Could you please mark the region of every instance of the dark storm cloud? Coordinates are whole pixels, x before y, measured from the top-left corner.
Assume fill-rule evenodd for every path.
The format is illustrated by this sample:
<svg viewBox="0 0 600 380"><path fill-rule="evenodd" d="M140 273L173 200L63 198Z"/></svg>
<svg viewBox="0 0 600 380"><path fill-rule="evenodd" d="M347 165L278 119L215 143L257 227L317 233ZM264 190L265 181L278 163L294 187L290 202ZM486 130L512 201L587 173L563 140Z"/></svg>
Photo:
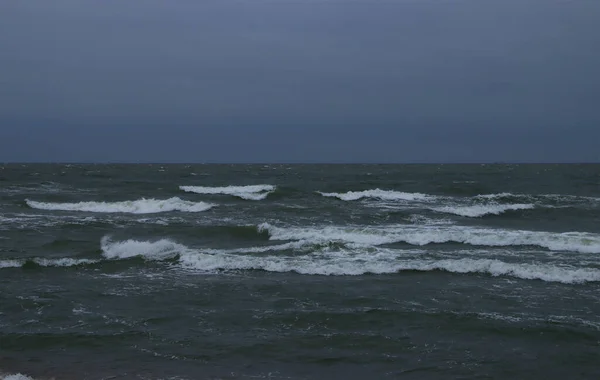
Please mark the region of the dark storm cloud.
<svg viewBox="0 0 600 380"><path fill-rule="evenodd" d="M10 1L0 2L0 160L35 161L377 161L394 162L435 161L599 161L600 115L596 104L600 98L600 1L489 1L365 0L125 1Z"/></svg>

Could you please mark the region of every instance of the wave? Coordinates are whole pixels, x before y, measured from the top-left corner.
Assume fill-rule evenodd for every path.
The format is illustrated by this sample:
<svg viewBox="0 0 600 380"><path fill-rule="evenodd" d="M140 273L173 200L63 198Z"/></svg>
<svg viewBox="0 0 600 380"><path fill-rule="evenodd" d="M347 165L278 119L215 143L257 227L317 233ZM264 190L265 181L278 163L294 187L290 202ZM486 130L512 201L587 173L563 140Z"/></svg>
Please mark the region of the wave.
<svg viewBox="0 0 600 380"><path fill-rule="evenodd" d="M15 194L24 193L56 193L75 192L75 190L64 187L61 187L61 184L55 182L47 181L43 181L43 182L32 184L15 185L6 187L0 190L1 193Z"/></svg>
<svg viewBox="0 0 600 380"><path fill-rule="evenodd" d="M502 246L536 246L555 251L565 251L585 253L600 253L600 235L591 233L577 232L555 233L536 231L489 229L463 226L450 226L408 225L365 227L351 227L329 226L318 228L281 228L264 223L259 226L259 231L268 231L271 240L306 240L314 243L333 242L340 242L372 246L397 243L404 243L420 246L431 244L456 243L472 245L497 247Z"/></svg>
<svg viewBox="0 0 600 380"><path fill-rule="evenodd" d="M55 259L39 258L35 258L31 259L15 260L17 259L0 260L0 268L19 268L29 266L29 265L47 267L68 267L82 265L94 264L99 262L98 260L84 259L62 258Z"/></svg>
<svg viewBox="0 0 600 380"><path fill-rule="evenodd" d="M154 242L130 240L119 242L112 242L102 239L103 253L106 258L121 259L139 256L152 260L162 260L176 257L178 265L185 269L203 272L210 272L248 270L259 270L271 272L293 272L305 275L344 275L391 274L406 271L443 271L462 274L479 273L494 276L509 276L523 279L572 284L600 281L600 270L592 268L578 268L545 264L511 263L490 259L471 259L467 258L434 260L430 259L404 259L395 250L382 250L374 253L366 251L324 250L303 255L284 255L279 252L272 255L248 255L253 252L265 252L269 249L281 249L283 245L289 247L289 243L274 247L259 247L231 250L215 250L193 249L169 240L161 240Z"/></svg>
<svg viewBox="0 0 600 380"><path fill-rule="evenodd" d="M377 189L361 191L351 191L344 193L333 193L317 192L326 197L334 197L346 201L353 201L365 198L373 198L382 200L403 201L426 201L435 198L434 196L420 193L412 193L388 190L382 190L377 188Z"/></svg>
<svg viewBox="0 0 600 380"><path fill-rule="evenodd" d="M600 270L592 268L568 268L542 264L508 263L497 260L484 259L398 260L396 256L376 255L330 255L326 257L305 256L301 257L291 257L269 256L265 257L222 254L218 255L196 254L181 257L181 264L186 267L204 271L227 270L262 270L270 272L292 272L308 275L354 275L377 274L392 274L405 271L443 271L462 274L473 273L480 273L495 276L507 276L531 280L541 280L549 282L574 283L596 282L600 280Z"/></svg>
<svg viewBox="0 0 600 380"><path fill-rule="evenodd" d="M488 215L499 215L508 211L523 210L536 208L534 204L488 204L486 205L456 206L447 206L432 208L430 209L433 211L452 214L465 217L480 217Z"/></svg>
<svg viewBox="0 0 600 380"><path fill-rule="evenodd" d="M133 201L109 202L89 202L67 203L54 203L26 200L26 204L30 207L37 209L50 210L75 211L81 211L103 213L126 213L141 214L167 212L175 211L190 212L199 212L206 211L215 205L203 202L193 202L183 200L177 197L173 197L165 200L149 199L144 198Z"/></svg>
<svg viewBox="0 0 600 380"><path fill-rule="evenodd" d="M108 259L129 259L135 257L140 257L146 260L153 261L158 261L180 257L197 252L197 251L168 239L162 239L155 241L128 240L114 242L110 237L106 236L101 239L101 245L102 255ZM309 250L315 246L305 242L291 242L282 244L223 250L207 248L201 250L203 253L212 254L226 253L230 254L251 253L264 253L272 251L281 251L293 249L298 250Z"/></svg>
<svg viewBox="0 0 600 380"><path fill-rule="evenodd" d="M179 186L180 190L200 194L213 194L232 195L247 200L264 200L272 192L277 188L272 185L250 185L248 186L233 186L215 187L193 186Z"/></svg>
<svg viewBox="0 0 600 380"><path fill-rule="evenodd" d="M600 198L596 197L583 196L560 194L517 194L506 192L501 193L483 194L474 196L475 199L495 200L496 201L500 200L505 201L522 201L529 202L533 201L544 202L587 202L591 201L596 202L600 202Z"/></svg>
<svg viewBox="0 0 600 380"><path fill-rule="evenodd" d="M328 244L316 246L308 240L296 241L275 245L232 249L228 250L192 248L167 239L152 241L131 240L113 241L105 236L101 241L102 256L104 260L125 260L138 257L151 261L170 261L172 265L181 269L212 273L227 271L256 270L271 272L293 272L305 275L342 275L391 274L407 271L430 272L441 271L460 274L482 274L494 276L506 276L529 280L575 284L600 281L600 269L592 267L579 267L558 263L506 262L498 259L482 258L421 258L425 251L390 249L385 248L369 249L359 246L332 246ZM66 267L98 263L102 260L64 258L54 259L46 259L35 258L27 261L17 260L0 260L0 268L12 268L25 267L31 264L48 267ZM285 253L286 249L293 252Z"/></svg>
<svg viewBox="0 0 600 380"><path fill-rule="evenodd" d="M101 247L103 256L108 259L126 259L134 257L142 257L148 260L162 260L174 257L187 251L187 247L167 239L162 239L154 242L133 240L129 240L117 242L113 242L107 235L101 239Z"/></svg>

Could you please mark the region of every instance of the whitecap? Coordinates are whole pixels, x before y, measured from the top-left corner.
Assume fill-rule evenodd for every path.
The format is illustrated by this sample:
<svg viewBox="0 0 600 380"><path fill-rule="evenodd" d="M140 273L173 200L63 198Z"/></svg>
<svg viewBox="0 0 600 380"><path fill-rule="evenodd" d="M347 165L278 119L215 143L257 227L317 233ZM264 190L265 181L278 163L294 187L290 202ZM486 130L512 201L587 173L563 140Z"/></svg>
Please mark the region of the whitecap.
<svg viewBox="0 0 600 380"><path fill-rule="evenodd" d="M23 262L16 260L0 260L0 269L3 268L17 268L22 266L23 264Z"/></svg>
<svg viewBox="0 0 600 380"><path fill-rule="evenodd" d="M34 379L26 375L20 374L22 373L18 373L16 374L12 374L6 375L0 374L0 380L34 380Z"/></svg>
<svg viewBox="0 0 600 380"><path fill-rule="evenodd" d="M86 259L62 258L51 259L47 258L31 258L27 259L22 259L18 260L16 259L0 260L0 268L17 268L21 267L28 261L44 267L69 267L73 266L82 265L93 264L99 262L98 260Z"/></svg>
<svg viewBox="0 0 600 380"><path fill-rule="evenodd" d="M292 256L268 256L264 257L245 255L217 254L198 253L182 255L180 261L183 266L204 271L227 270L262 270L272 272L294 272L307 275L353 275L376 274L390 274L405 271L444 271L461 274L472 273L479 273L494 276L509 276L523 279L565 283L570 284L600 281L600 270L591 268L560 267L546 264L508 263L498 260L487 259L403 260L394 255L379 254L375 255L367 254L359 254L355 255L343 254Z"/></svg>
<svg viewBox="0 0 600 380"><path fill-rule="evenodd" d="M247 200L264 200L272 192L277 188L272 185L250 185L248 186L230 186L216 187L194 186L181 186L179 187L182 191L200 194L214 195L218 194L235 196Z"/></svg>
<svg viewBox="0 0 600 380"><path fill-rule="evenodd" d="M593 201L597 202L600 201L600 198L596 197L585 196L581 196L565 194L521 194L517 193L503 192L504 193L482 194L478 195L473 198L478 199L482 199L493 200L511 198L532 200L545 201L555 201L553 202L562 201L578 202L585 201Z"/></svg>
<svg viewBox="0 0 600 380"><path fill-rule="evenodd" d="M496 247L503 246L538 246L554 251L567 251L585 253L600 253L600 235L586 232L573 232L555 233L539 231L492 229L463 226L399 225L359 227L326 226L320 227L295 227L283 228L264 223L258 226L259 231L268 231L271 240L307 240L314 243L335 242L343 242L361 244L368 246L397 243L405 243L419 246L452 242L471 245Z"/></svg>
<svg viewBox="0 0 600 380"><path fill-rule="evenodd" d="M534 204L482 204L478 205L460 206L461 205L437 207L431 208L431 210L436 212L452 214L465 217L480 217L488 215L499 215L508 211L523 210L536 208Z"/></svg>
<svg viewBox="0 0 600 380"><path fill-rule="evenodd" d="M129 240L117 242L113 242L109 237L105 236L101 241L101 247L104 257L110 259L126 259L138 256L150 260L162 260L167 258L171 258L182 252L186 252L187 248L168 239L163 239L153 242L147 241Z"/></svg>
<svg viewBox="0 0 600 380"><path fill-rule="evenodd" d="M400 192L400 191L385 190L377 189L361 191L351 191L344 193L334 193L317 192L326 197L334 197L346 201L353 201L365 198L373 198L381 200L394 201L425 201L434 199L435 196L419 193Z"/></svg>
<svg viewBox="0 0 600 380"><path fill-rule="evenodd" d="M194 249L165 239L153 242L129 240L121 242L102 241L103 256L114 259L122 259L138 256L151 260L161 260L177 257L177 265L189 270L212 273L221 271L260 270L271 272L293 272L305 275L342 275L391 274L406 271L442 271L461 274L475 273L493 276L508 276L522 279L575 284L600 281L600 269L541 263L524 263L506 262L496 259L474 259L470 258L452 259L423 259L403 256L394 250L385 249L373 251L357 249L346 249L332 250L325 248L306 254L283 255L279 252L267 255L249 255L248 252L267 252L260 249L238 249L245 254L237 254L232 251Z"/></svg>
<svg viewBox="0 0 600 380"><path fill-rule="evenodd" d="M98 260L86 259L63 258L53 259L40 258L36 258L32 260L32 261L39 265L47 267L67 267L81 265L89 264L93 264L98 262Z"/></svg>
<svg viewBox="0 0 600 380"><path fill-rule="evenodd" d="M167 212L175 211L190 212L199 212L206 211L215 205L203 202L193 202L183 200L177 197L173 197L165 200L149 199L144 198L133 201L107 202L97 202L59 203L41 202L30 200L26 200L27 205L33 208L47 210L76 211L81 211L103 213L126 213L141 214Z"/></svg>

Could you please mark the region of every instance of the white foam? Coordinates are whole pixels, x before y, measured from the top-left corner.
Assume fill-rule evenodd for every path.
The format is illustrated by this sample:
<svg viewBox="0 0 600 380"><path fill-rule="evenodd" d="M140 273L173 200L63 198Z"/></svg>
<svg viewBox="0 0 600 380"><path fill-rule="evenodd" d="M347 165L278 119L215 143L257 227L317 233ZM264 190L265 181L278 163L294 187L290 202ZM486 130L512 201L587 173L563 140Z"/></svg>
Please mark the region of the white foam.
<svg viewBox="0 0 600 380"><path fill-rule="evenodd" d="M62 258L55 259L39 258L32 258L28 260L41 266L48 267L68 267L80 265L97 263L99 260L84 259ZM9 260L0 260L0 268L18 268L23 266L26 262L26 260L18 260L13 259Z"/></svg>
<svg viewBox="0 0 600 380"><path fill-rule="evenodd" d="M474 198L483 199L495 199L511 197L517 197L520 195L511 194L513 193L503 192L504 193L484 194L480 194L475 196Z"/></svg>
<svg viewBox="0 0 600 380"><path fill-rule="evenodd" d="M145 218L141 218L143 219L139 219L136 221L140 223L155 224L159 225L168 226L169 224L169 222L167 220L159 218L157 219Z"/></svg>
<svg viewBox="0 0 600 380"><path fill-rule="evenodd" d="M596 282L600 280L600 270L593 268L585 268L563 267L545 264L513 263L508 263L497 260L485 259L461 259L457 260L443 260L427 262L416 262L412 263L405 268L409 269L422 271L437 270L442 270L455 273L487 273L493 276L509 276L524 279L537 280L541 280L549 282L574 283Z"/></svg>
<svg viewBox="0 0 600 380"><path fill-rule="evenodd" d="M531 280L541 280L549 282L559 282L568 284L600 281L600 270L591 268L564 268L548 265L507 263L497 260L482 259L478 260L469 259L449 260L400 260L388 257L373 257L365 255L319 258L314 256L290 257L270 256L266 257L231 255L215 255L198 254L182 256L182 264L196 269L212 271L217 270L263 270L271 272L295 272L300 274L317 275L354 275L395 273L403 271L430 271L441 270L454 273L483 273L495 276L508 276Z"/></svg>
<svg viewBox="0 0 600 380"><path fill-rule="evenodd" d="M218 254L208 254L201 252L196 252L192 254L182 255L180 259L180 264L189 269L212 272L223 270L262 270L272 272L295 272L300 274L321 275L359 275L369 273L379 274L396 272L390 268L389 262L383 262L372 257L368 258L359 256L341 255L345 257L333 255L329 257L320 257L316 255L292 256L283 256L279 255L263 256L238 255L222 253Z"/></svg>
<svg viewBox="0 0 600 380"><path fill-rule="evenodd" d="M0 374L0 380L34 380L34 379L28 376L21 374L22 373L18 373L16 374L12 374L6 375Z"/></svg>
<svg viewBox="0 0 600 380"><path fill-rule="evenodd" d="M481 217L487 215L499 215L507 211L532 209L536 206L532 204L489 204L485 205L457 206L447 206L432 208L430 209L437 212L446 213L467 217Z"/></svg>
<svg viewBox="0 0 600 380"><path fill-rule="evenodd" d="M361 191L351 191L344 193L331 193L317 192L326 197L334 197L346 201L353 201L365 198L372 198L391 201L426 201L435 198L434 196L420 193L412 193L388 190L382 190L378 188L377 189Z"/></svg>
<svg viewBox="0 0 600 380"><path fill-rule="evenodd" d="M142 257L148 260L161 260L173 258L179 255L187 254L194 251L186 246L179 244L168 239L163 239L155 241L142 241L130 239L129 240L113 242L110 237L106 236L101 241L101 247L104 257L110 259L126 259L134 257ZM301 241L274 245L270 245L257 247L241 248L226 250L210 249L203 249L202 252L213 254L225 253L229 254L250 253L264 253L274 251L280 251L293 249L300 250L306 248L310 243Z"/></svg>
<svg viewBox="0 0 600 380"><path fill-rule="evenodd" d="M88 264L93 264L98 262L98 260L84 259L63 258L55 259L37 258L32 261L42 266L51 267L67 267Z"/></svg>
<svg viewBox="0 0 600 380"><path fill-rule="evenodd" d="M23 263L17 260L0 260L0 269L3 268L17 268L22 266L24 264Z"/></svg>
<svg viewBox="0 0 600 380"><path fill-rule="evenodd" d="M294 272L307 275L343 275L388 274L406 271L434 271L438 270L461 274L472 273L481 273L496 276L509 276L523 279L565 283L569 284L600 281L600 270L592 268L582 268L564 267L542 264L516 263L508 263L497 260L483 259L461 259L427 260L411 259L405 260L390 251L381 251L377 253L368 253L332 252L325 254L315 254L299 256L284 256L280 255L262 256L236 255L223 253L219 254L208 254L198 251L180 256L180 264L187 268L204 271L235 270L262 270L272 272Z"/></svg>
<svg viewBox="0 0 600 380"><path fill-rule="evenodd" d="M183 200L177 197L173 197L165 200L149 199L144 198L133 201L109 202L90 202L68 203L58 203L40 202L29 200L25 202L32 208L48 210L79 211L106 213L126 213L141 214L167 212L175 211L190 212L199 212L206 211L215 205L203 202L193 202Z"/></svg>
<svg viewBox="0 0 600 380"><path fill-rule="evenodd" d="M454 221L447 219L434 219L418 214L413 214L408 217L408 221L415 224L426 225L451 225L455 223Z"/></svg>
<svg viewBox="0 0 600 380"><path fill-rule="evenodd" d="M562 200L569 201L600 201L600 198L596 197L582 196L562 194L518 194L507 192L502 193L486 194L481 194L473 197L479 199L490 199L492 200L504 198L517 198L532 199L545 200L558 201Z"/></svg>
<svg viewBox="0 0 600 380"><path fill-rule="evenodd" d="M600 269L585 267L574 267L561 264L505 262L497 259L468 258L454 259L421 259L414 250L400 250L380 248L374 249L364 249L360 245L332 248L326 245L316 249L312 246L308 253L301 249L288 256L280 251L297 247L306 248L307 240L266 247L254 247L230 250L202 249L194 249L169 240L147 241L128 240L120 242L112 242L105 238L101 241L104 257L111 259L125 259L136 256L152 260L160 260L177 258L177 265L189 270L208 272L247 270L262 270L272 272L294 272L307 275L343 275L390 274L405 271L444 271L463 274L470 273L480 273L495 276L507 276L530 280L538 280L571 284L600 281ZM271 254L253 255L250 253L266 253L277 250Z"/></svg>
<svg viewBox="0 0 600 380"><path fill-rule="evenodd" d="M138 256L148 260L161 260L174 257L178 254L186 251L187 247L176 243L166 239L162 239L154 242L133 240L129 240L118 242L114 242L108 237L104 237L101 241L101 247L104 257L111 259L125 259Z"/></svg>
<svg viewBox="0 0 600 380"><path fill-rule="evenodd" d="M393 226L353 227L327 226L323 227L299 228L281 228L265 223L259 226L259 230L268 232L272 240L306 240L314 243L339 242L353 243L364 245L378 245L404 242L409 244L422 246L428 244L453 242L472 245L487 246L524 246L533 245L556 251L566 251L586 253L600 253L600 234L577 232L556 233L536 231L491 229L463 226L398 225Z"/></svg>
<svg viewBox="0 0 600 380"><path fill-rule="evenodd" d="M213 194L232 195L247 200L263 200L272 192L277 188L272 185L250 185L248 186L233 186L215 187L193 186L180 186L179 188L184 191L200 194Z"/></svg>

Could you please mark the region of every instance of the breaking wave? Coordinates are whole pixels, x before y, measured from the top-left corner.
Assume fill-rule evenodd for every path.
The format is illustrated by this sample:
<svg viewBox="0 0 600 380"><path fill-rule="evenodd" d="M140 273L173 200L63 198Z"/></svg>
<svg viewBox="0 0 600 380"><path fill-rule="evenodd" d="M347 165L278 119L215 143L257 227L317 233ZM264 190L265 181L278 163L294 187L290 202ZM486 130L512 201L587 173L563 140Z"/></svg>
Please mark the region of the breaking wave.
<svg viewBox="0 0 600 380"><path fill-rule="evenodd" d="M204 272L248 270L259 270L271 272L293 272L306 275L342 275L391 274L406 271L443 271L462 274L471 273L478 273L496 276L509 276L523 279L572 284L600 281L600 270L593 268L578 268L545 264L519 263L509 263L493 259L426 259L404 258L396 250L381 250L374 252L363 250L354 251L321 249L308 254L287 255L279 253L268 255L250 255L255 252L266 252L270 249L279 249L290 247L289 243L279 246L229 250L215 250L193 249L169 240L161 240L154 242L130 240L115 243L103 238L102 245L103 254L106 258L123 259L138 256L151 260L161 260L177 257L177 265L185 269Z"/></svg>
<svg viewBox="0 0 600 380"><path fill-rule="evenodd" d="M589 267L574 266L567 263L551 262L505 262L506 258L458 257L427 257L426 251L411 249L392 249L373 245L399 240L398 231L353 230L337 228L307 229L286 229L263 225L262 228L268 229L273 240L293 240L279 244L231 249L211 249L190 247L168 239L152 241L134 240L112 241L108 236L101 239L102 260L64 258L52 259L35 258L27 260L0 260L0 268L16 268L30 265L46 267L67 267L100 263L104 260L125 260L137 257L150 261L167 261L172 265L181 269L212 273L225 271L256 270L272 272L293 272L305 275L343 275L392 274L407 271L417 271L421 272L440 271L461 274L475 273L496 276L508 276L522 279L575 284L600 281L600 269L595 266ZM487 245L520 245L516 235L505 235L510 232L526 234L530 238L537 237L539 243L548 234L523 231L504 231L497 242L488 241ZM576 235L557 234L554 242L562 241L563 246L571 244L570 249L581 251ZM471 232L482 239L492 239L480 230ZM599 240L596 235L595 245L585 246L594 248L596 252L600 252ZM418 240L419 245L435 239ZM447 228L448 232L457 229ZM333 245L334 240L341 243ZM405 236L400 239L410 240Z"/></svg>
<svg viewBox="0 0 600 380"><path fill-rule="evenodd" d="M176 211L189 212L199 212L206 211L215 205L203 202L193 202L183 200L177 197L173 197L165 200L149 199L144 198L133 201L107 202L89 202L67 203L55 203L26 200L28 206L36 209L51 210L74 211L79 211L103 213L125 213L142 214L166 212Z"/></svg>
<svg viewBox="0 0 600 380"><path fill-rule="evenodd" d="M373 246L396 243L404 243L421 246L430 244L457 243L472 245L497 247L504 246L536 246L555 251L565 251L585 253L600 253L600 235L591 233L575 232L556 233L536 231L489 229L483 228L460 226L399 225L395 226L355 227L328 226L320 228L281 228L266 223L259 225L259 231L267 231L272 240L307 240L314 243L333 242L342 242Z"/></svg>
<svg viewBox="0 0 600 380"><path fill-rule="evenodd" d="M272 185L250 185L248 186L233 186L215 187L193 186L179 186L180 190L200 194L218 194L235 196L247 200L264 200L272 192L277 188Z"/></svg>
<svg viewBox="0 0 600 380"><path fill-rule="evenodd" d="M508 211L523 210L536 208L534 204L489 204L485 205L455 206L445 206L430 209L437 212L452 214L465 217L480 217L488 215L499 215Z"/></svg>
<svg viewBox="0 0 600 380"><path fill-rule="evenodd" d="M353 201L365 198L371 198L390 201L426 201L435 198L434 196L420 193L412 193L396 191L376 189L371 190L359 191L351 191L344 193L333 193L317 192L326 197L334 197L346 201Z"/></svg>
<svg viewBox="0 0 600 380"><path fill-rule="evenodd" d="M168 258L172 258L186 251L187 247L184 246L167 239L162 239L154 242L133 240L129 240L117 242L113 242L110 238L105 236L101 241L101 247L104 257L108 259L126 259L139 256L149 260L163 260Z"/></svg>

